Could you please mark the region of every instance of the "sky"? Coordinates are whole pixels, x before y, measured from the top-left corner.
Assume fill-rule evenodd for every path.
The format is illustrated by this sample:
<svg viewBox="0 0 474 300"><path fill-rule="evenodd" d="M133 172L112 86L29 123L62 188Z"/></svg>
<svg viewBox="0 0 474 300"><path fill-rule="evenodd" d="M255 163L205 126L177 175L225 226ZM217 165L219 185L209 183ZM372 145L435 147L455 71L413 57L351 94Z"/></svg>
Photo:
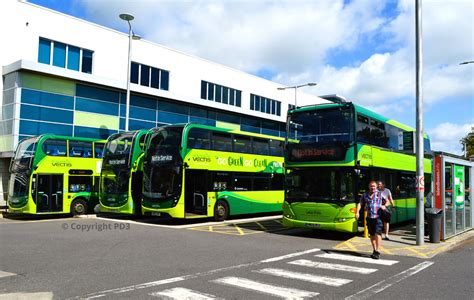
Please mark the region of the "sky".
<svg viewBox="0 0 474 300"><path fill-rule="evenodd" d="M29 0L33 3L127 33L128 25L117 16L121 13L130 13L136 17L132 22L133 31L149 41L216 62L289 86L316 81L318 86L304 88L305 92L317 95L338 94L358 104L410 126L416 127L415 64L415 0L168 0ZM474 126L474 64L460 65L461 61L474 61L474 0L422 0L423 98L423 129L430 136L432 150L463 154L459 140L470 132Z"/></svg>

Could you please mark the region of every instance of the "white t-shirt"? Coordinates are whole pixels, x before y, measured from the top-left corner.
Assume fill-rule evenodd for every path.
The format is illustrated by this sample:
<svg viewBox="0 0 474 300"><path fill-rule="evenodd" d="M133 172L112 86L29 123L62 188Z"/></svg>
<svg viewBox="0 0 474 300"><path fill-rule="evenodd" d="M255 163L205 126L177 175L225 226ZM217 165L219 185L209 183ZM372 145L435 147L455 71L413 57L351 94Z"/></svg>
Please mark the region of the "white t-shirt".
<svg viewBox="0 0 474 300"><path fill-rule="evenodd" d="M392 199L392 195L390 190L388 188L384 188L383 192L382 190L381 193L382 197L385 201L389 201L389 199Z"/></svg>

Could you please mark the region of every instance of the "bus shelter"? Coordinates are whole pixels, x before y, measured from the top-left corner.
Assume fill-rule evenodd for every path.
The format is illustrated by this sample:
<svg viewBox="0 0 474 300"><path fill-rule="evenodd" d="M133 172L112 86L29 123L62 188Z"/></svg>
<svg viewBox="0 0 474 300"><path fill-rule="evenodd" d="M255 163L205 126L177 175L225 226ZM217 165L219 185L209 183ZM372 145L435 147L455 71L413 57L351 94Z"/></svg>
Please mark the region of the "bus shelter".
<svg viewBox="0 0 474 300"><path fill-rule="evenodd" d="M472 198L472 188L474 184L473 171L474 162L462 157L451 154L440 152L435 152L433 163L434 200L433 207L441 211L442 215L441 228L441 240L444 240L466 231L472 229L473 225L472 221L474 216L471 204Z"/></svg>

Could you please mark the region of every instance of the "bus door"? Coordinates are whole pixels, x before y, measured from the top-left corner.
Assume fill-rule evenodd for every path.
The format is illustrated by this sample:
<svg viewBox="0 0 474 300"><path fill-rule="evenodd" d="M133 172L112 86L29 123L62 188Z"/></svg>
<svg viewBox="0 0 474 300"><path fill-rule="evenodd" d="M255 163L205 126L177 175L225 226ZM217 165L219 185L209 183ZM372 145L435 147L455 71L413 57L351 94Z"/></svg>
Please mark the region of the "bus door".
<svg viewBox="0 0 474 300"><path fill-rule="evenodd" d="M37 177L36 190L37 208L37 212L59 212L63 211L63 174L38 174Z"/></svg>
<svg viewBox="0 0 474 300"><path fill-rule="evenodd" d="M193 214L207 215L207 204L208 174L208 170L191 170L187 169L185 177L185 212Z"/></svg>

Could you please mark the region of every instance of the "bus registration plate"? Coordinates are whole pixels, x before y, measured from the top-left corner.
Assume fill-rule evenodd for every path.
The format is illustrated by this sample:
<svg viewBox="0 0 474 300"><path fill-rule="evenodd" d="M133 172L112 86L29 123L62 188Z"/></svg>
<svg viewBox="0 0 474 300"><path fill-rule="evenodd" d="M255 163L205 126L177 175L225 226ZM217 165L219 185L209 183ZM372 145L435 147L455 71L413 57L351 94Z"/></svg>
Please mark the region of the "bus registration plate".
<svg viewBox="0 0 474 300"><path fill-rule="evenodd" d="M305 223L305 227L314 228L320 228L320 224L310 223Z"/></svg>

